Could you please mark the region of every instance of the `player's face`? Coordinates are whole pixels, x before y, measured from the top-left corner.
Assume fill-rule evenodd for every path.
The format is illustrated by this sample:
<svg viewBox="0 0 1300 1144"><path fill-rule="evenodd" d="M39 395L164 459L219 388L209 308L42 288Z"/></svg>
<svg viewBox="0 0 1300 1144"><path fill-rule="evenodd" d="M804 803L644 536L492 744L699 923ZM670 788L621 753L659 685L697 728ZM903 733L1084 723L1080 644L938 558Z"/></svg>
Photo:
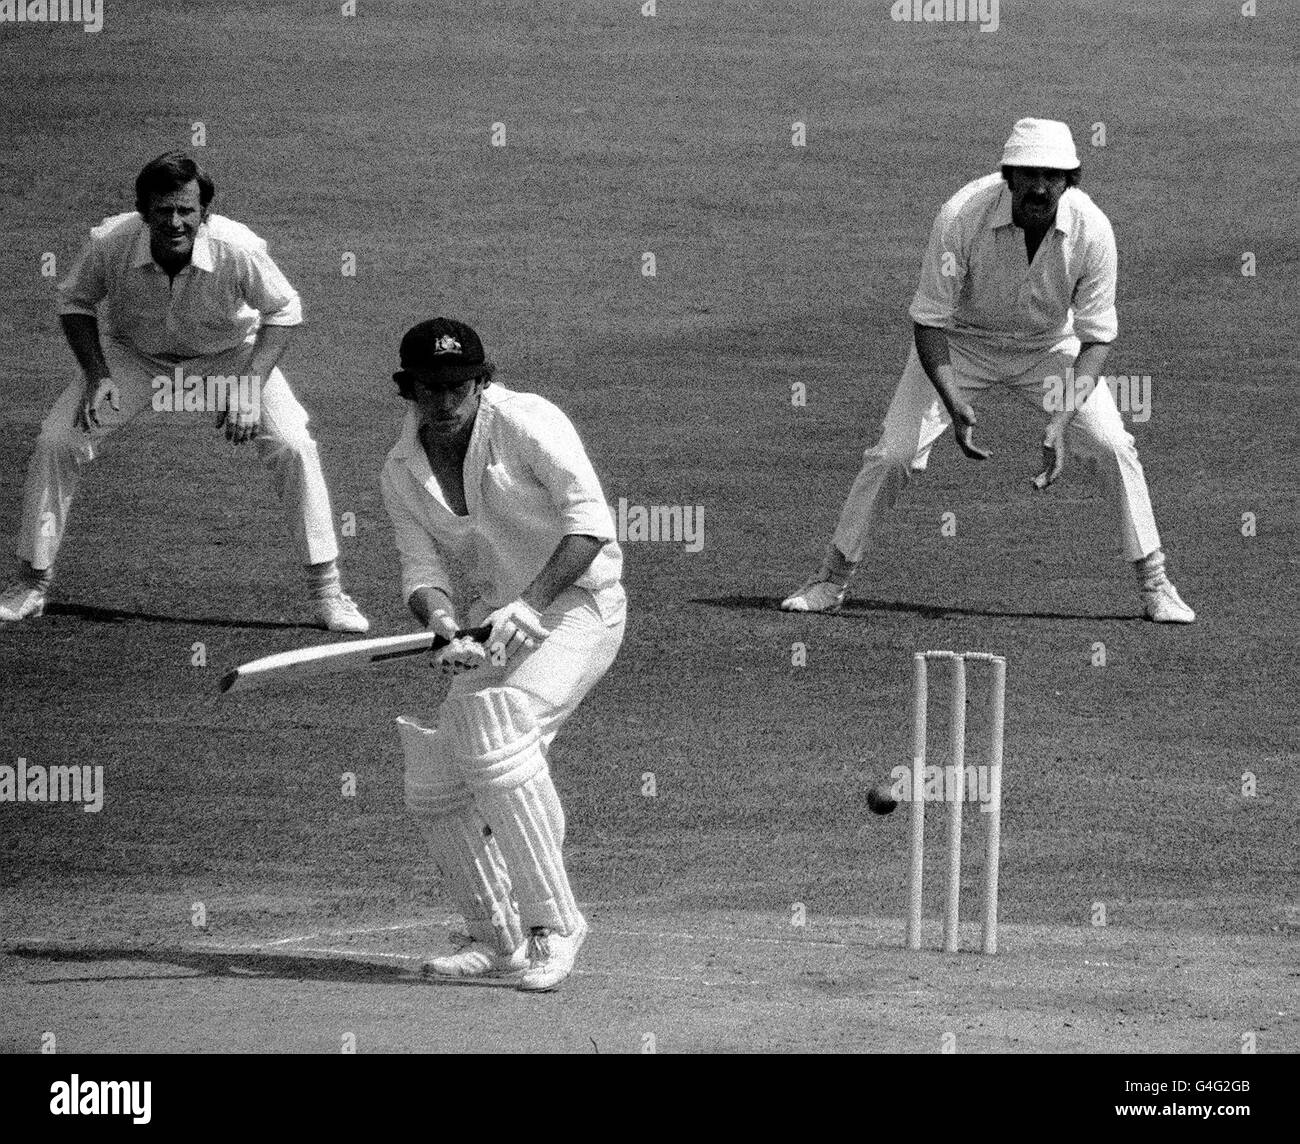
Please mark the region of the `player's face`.
<svg viewBox="0 0 1300 1144"><path fill-rule="evenodd" d="M1023 229L1047 227L1054 219L1059 201L1067 186L1067 175L1065 171L1043 168L1012 168L1008 182L1012 197L1013 221Z"/></svg>
<svg viewBox="0 0 1300 1144"><path fill-rule="evenodd" d="M150 197L145 219L150 231L152 253L156 260L173 263L185 261L190 257L197 231L206 214L201 204L198 181L192 181L186 186L165 194L155 194Z"/></svg>
<svg viewBox="0 0 1300 1144"><path fill-rule="evenodd" d="M434 375L422 375L413 370L415 377L416 402L419 408L422 422L431 436L439 440L453 440L470 431L476 417L482 393L486 383L480 379L469 379L449 385Z"/></svg>

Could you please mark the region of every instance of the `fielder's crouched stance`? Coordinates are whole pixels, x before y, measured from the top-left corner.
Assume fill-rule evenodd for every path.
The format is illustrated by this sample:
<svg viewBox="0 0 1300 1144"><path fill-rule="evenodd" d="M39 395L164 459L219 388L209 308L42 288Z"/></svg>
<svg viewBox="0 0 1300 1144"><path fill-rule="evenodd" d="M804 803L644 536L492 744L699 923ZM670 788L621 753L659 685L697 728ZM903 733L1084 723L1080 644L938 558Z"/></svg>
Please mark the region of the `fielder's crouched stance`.
<svg viewBox="0 0 1300 1144"><path fill-rule="evenodd" d="M91 231L91 242L59 288L61 325L82 372L64 391L43 423L28 468L17 547L18 577L0 592L0 623L39 618L45 611L57 556L82 474L111 437L151 409L192 416L214 401L217 426L235 446L251 441L268 470L286 515L293 546L303 562L318 624L332 631L364 633L370 624L342 588L329 496L306 412L294 396L278 364L303 313L299 296L268 254L265 242L241 224L209 212L216 187L193 158L178 150L161 155L143 168L136 180L136 210L109 218Z"/></svg>
<svg viewBox="0 0 1300 1144"><path fill-rule="evenodd" d="M406 798L468 929L457 952L426 962L426 973L447 977L508 978L526 990L552 989L569 974L588 930L569 883L563 860L565 817L548 767L548 749L558 729L610 666L622 641L627 603L619 581L622 558L601 486L570 421L546 399L496 386L476 333L463 323L438 318L418 325L404 336L396 382L413 407L383 472L382 485L401 556L404 594L413 612L429 628L452 637L458 629L485 624L493 629L485 647L468 638L454 639L434 657L453 683L434 720L398 719L406 766Z"/></svg>

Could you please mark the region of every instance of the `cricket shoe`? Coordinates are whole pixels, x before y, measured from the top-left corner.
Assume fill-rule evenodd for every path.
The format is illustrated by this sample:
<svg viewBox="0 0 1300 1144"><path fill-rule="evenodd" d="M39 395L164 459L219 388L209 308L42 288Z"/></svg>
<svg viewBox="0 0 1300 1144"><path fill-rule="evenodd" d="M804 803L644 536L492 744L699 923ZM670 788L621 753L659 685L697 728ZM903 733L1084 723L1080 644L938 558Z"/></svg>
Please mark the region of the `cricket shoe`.
<svg viewBox="0 0 1300 1144"><path fill-rule="evenodd" d="M847 585L843 585L827 580L813 580L806 583L781 602L781 609L787 611L824 613L833 614L840 610L847 596Z"/></svg>
<svg viewBox="0 0 1300 1144"><path fill-rule="evenodd" d="M43 587L35 587L21 580L6 587L0 595L0 622L10 622L39 617L43 614L47 600L47 590Z"/></svg>
<svg viewBox="0 0 1300 1144"><path fill-rule="evenodd" d="M330 631L349 633L363 633L369 630L370 625L367 619L360 611L355 603L347 594L340 591L335 594L319 598L315 602L316 617L321 626Z"/></svg>
<svg viewBox="0 0 1300 1144"><path fill-rule="evenodd" d="M527 947L522 945L508 955L465 934L453 934L451 940L460 947L454 954L433 958L423 963L421 973L428 977L456 979L494 979L518 977L528 966Z"/></svg>
<svg viewBox="0 0 1300 1144"><path fill-rule="evenodd" d="M546 927L531 927L527 943L528 966L521 977L518 987L520 991L547 991L555 989L572 971L575 961L588 933L588 927L584 919L580 919L578 928L571 935L561 935Z"/></svg>
<svg viewBox="0 0 1300 1144"><path fill-rule="evenodd" d="M1173 584L1166 579L1161 585L1142 589L1142 597L1146 619L1160 623L1178 623L1187 624L1195 621L1195 612L1182 600Z"/></svg>

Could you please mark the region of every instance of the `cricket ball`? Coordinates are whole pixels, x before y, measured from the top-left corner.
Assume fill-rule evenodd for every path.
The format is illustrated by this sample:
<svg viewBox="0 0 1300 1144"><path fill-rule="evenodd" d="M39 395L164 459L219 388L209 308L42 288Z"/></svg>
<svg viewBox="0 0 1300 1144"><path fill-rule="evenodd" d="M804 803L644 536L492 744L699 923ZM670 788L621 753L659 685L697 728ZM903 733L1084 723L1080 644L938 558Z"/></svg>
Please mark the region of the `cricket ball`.
<svg viewBox="0 0 1300 1144"><path fill-rule="evenodd" d="M869 789L867 796L868 807L875 813L879 815L885 815L890 813L897 807L897 800L893 795L890 787L884 784L878 784Z"/></svg>

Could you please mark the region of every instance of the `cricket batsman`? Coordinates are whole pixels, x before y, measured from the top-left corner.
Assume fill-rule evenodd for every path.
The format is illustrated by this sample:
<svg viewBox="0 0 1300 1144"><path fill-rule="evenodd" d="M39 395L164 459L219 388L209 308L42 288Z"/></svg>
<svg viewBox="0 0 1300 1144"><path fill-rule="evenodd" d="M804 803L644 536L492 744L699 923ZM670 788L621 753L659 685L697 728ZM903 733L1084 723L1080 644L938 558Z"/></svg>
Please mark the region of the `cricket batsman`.
<svg viewBox="0 0 1300 1144"><path fill-rule="evenodd" d="M1135 569L1145 616L1159 623L1192 623L1196 617L1169 580L1142 465L1101 371L1118 330L1115 302L1118 254L1108 218L1078 186L1081 168L1069 126L1057 121L1029 118L1018 120L1004 149L1000 171L969 183L943 205L934 224L911 310L915 341L875 445L867 449L819 570L780 605L787 611L834 612L842 606L852 575L868 550L871 531L881 510L893 505L913 473L924 472L932 447L951 424L958 447L968 459L985 460L990 454L973 444L974 402L991 386L1009 387L1044 409L1043 470L1033 483L1044 490L1062 474L1068 451L1095 458L1119 524L1119 546ZM1050 392L1070 395L1047 417Z"/></svg>
<svg viewBox="0 0 1300 1144"><path fill-rule="evenodd" d="M135 210L108 218L92 230L89 244L58 289L60 323L82 373L63 392L43 422L28 469L17 546L18 578L0 593L0 621L17 621L42 615L82 469L96 457L107 438L150 409L196 414L216 403L216 425L234 446L252 441L285 510L294 549L304 565L315 618L325 629L363 633L370 625L341 587L330 501L306 415L277 365L303 315L299 296L270 257L265 242L245 226L209 211L216 190L210 177L183 151L171 151L149 162L136 178Z"/></svg>
<svg viewBox="0 0 1300 1144"><path fill-rule="evenodd" d="M551 990L569 975L588 929L570 887L563 856L565 817L547 764L550 745L560 727L613 662L623 638L627 601L620 582L622 555L602 488L576 431L562 411L539 395L509 390L496 382L476 331L460 322L438 317L416 325L402 338L396 383L409 408L401 433L383 468L381 484L400 555L403 596L420 623L452 640L434 658L452 684L436 715L427 720L404 717L397 721L405 758L405 797L468 928L456 952L426 962L426 975L450 978L500 978L527 992ZM492 628L485 645L455 633L481 624Z"/></svg>

